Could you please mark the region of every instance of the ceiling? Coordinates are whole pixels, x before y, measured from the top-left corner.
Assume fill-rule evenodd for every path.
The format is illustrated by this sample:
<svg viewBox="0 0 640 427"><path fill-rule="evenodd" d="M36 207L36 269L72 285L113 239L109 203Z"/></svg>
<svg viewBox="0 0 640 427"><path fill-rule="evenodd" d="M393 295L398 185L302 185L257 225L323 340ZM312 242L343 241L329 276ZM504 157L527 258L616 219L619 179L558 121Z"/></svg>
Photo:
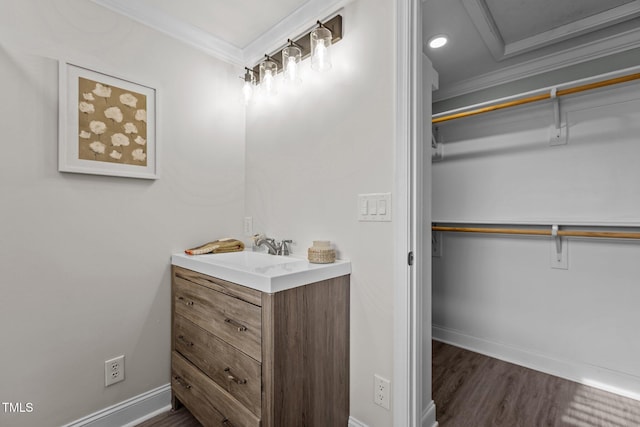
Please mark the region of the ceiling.
<svg viewBox="0 0 640 427"><path fill-rule="evenodd" d="M640 0L422 0L424 48L439 74L439 89L434 92L434 101L446 99L627 50L640 47ZM92 1L199 48L216 57L241 66L253 66L267 52L271 52L283 46L285 41L305 32L313 26L318 18L323 21L352 0L92 0ZM425 44L435 34L446 34L450 41L443 49L432 50Z"/></svg>
<svg viewBox="0 0 640 427"><path fill-rule="evenodd" d="M439 74L440 89L434 93L434 100L441 100L586 61L640 46L640 0L423 0L423 31L425 46L424 50L431 60ZM435 34L446 34L450 41L446 46L438 50L429 49L425 43Z"/></svg>

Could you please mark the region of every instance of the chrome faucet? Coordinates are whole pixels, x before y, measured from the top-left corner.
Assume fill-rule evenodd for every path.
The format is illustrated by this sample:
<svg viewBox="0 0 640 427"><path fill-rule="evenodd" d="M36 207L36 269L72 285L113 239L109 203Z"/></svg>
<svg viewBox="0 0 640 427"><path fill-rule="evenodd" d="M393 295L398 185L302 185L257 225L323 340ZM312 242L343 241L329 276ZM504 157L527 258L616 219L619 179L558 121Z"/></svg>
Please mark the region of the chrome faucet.
<svg viewBox="0 0 640 427"><path fill-rule="evenodd" d="M292 243L292 240L283 240L280 242L276 242L276 240L272 238L267 237L260 235L254 235L254 243L256 247L263 246L267 247L269 254L274 255L280 255L287 256L290 254L290 250L288 244Z"/></svg>

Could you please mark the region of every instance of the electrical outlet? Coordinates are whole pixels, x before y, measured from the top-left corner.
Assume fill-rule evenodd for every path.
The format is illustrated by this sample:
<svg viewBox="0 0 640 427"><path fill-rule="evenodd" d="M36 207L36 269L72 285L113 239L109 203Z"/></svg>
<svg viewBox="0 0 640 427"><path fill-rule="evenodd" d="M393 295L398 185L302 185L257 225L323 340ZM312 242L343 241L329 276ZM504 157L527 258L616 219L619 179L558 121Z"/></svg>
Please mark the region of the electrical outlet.
<svg viewBox="0 0 640 427"><path fill-rule="evenodd" d="M105 386L109 386L122 381L125 379L125 375L124 354L115 358L105 361Z"/></svg>
<svg viewBox="0 0 640 427"><path fill-rule="evenodd" d="M253 234L253 222L252 217L245 217L244 220L244 235L247 236L252 236Z"/></svg>
<svg viewBox="0 0 640 427"><path fill-rule="evenodd" d="M374 403L388 410L390 409L390 381L381 377L374 373Z"/></svg>

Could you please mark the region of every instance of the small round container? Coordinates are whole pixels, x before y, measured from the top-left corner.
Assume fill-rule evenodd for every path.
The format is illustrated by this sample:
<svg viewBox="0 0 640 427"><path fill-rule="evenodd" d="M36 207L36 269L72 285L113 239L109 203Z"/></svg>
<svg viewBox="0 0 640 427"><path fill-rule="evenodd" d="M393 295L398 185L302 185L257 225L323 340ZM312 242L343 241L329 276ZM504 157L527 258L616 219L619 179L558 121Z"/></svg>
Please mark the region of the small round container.
<svg viewBox="0 0 640 427"><path fill-rule="evenodd" d="M314 263L322 264L335 262L336 256L335 249L332 248L329 241L314 241L313 246L308 249L308 258L309 262Z"/></svg>

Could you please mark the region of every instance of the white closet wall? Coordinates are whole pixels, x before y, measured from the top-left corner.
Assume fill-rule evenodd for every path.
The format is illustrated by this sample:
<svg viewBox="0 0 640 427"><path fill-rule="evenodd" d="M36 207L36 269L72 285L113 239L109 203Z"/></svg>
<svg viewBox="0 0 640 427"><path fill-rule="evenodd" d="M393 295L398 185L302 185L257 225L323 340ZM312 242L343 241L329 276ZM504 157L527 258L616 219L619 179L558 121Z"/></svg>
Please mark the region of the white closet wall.
<svg viewBox="0 0 640 427"><path fill-rule="evenodd" d="M524 237L443 233L442 256L433 258L433 334L436 338L533 368L635 397L640 396L640 342L637 338L637 326L640 322L640 262L640 241L571 238L567 241L568 269L551 269L552 243L549 237ZM548 132L553 123L553 107L546 102L449 122L439 126L439 134L445 145L445 160L433 164L433 222L525 224L640 225L640 83L631 83L561 99L562 118L568 125L568 145L549 146Z"/></svg>

